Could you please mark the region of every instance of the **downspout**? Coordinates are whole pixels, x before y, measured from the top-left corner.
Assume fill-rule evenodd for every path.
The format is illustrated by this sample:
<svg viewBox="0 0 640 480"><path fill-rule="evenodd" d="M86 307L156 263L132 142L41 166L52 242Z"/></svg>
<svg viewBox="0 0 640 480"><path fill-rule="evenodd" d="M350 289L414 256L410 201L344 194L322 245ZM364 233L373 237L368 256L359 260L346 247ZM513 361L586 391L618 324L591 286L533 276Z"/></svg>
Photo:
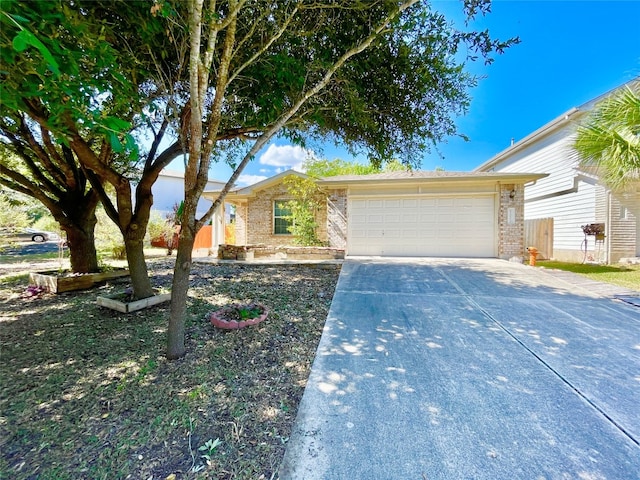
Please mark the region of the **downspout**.
<svg viewBox="0 0 640 480"><path fill-rule="evenodd" d="M606 203L606 218L605 229L606 243L605 256L606 254L605 262L608 266L610 263L612 252L611 242L612 218L612 206L611 208L612 200L612 195L611 190L607 190Z"/></svg>

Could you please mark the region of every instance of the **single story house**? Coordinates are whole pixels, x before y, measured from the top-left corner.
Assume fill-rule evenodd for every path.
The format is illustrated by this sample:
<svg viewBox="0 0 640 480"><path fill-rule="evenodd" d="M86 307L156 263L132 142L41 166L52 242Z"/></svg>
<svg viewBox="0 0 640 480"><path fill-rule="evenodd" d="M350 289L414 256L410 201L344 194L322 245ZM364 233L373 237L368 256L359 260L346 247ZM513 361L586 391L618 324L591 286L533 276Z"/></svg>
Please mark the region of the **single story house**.
<svg viewBox="0 0 640 480"><path fill-rule="evenodd" d="M475 169L474 173L507 173L523 171L550 174L525 188L524 213L527 243L538 248L544 258L551 258L562 261L614 263L624 258L640 257L640 184L623 192L613 191L601 182L596 171L580 168L580 157L573 148L578 122L599 102L615 91L613 90L578 107L573 108L512 145Z"/></svg>
<svg viewBox="0 0 640 480"><path fill-rule="evenodd" d="M526 256L524 240L524 187L546 177L545 173L403 171L366 175L352 175L321 178L316 181L326 196L326 204L317 212L318 236L330 247L344 249L347 256L383 256L497 257L507 259ZM252 185L232 190L224 200L236 207L236 245L293 245L295 240L288 231L286 204L291 198L283 179L290 175L306 176L301 173L289 170ZM212 191L204 193L205 198L213 199L218 193Z"/></svg>

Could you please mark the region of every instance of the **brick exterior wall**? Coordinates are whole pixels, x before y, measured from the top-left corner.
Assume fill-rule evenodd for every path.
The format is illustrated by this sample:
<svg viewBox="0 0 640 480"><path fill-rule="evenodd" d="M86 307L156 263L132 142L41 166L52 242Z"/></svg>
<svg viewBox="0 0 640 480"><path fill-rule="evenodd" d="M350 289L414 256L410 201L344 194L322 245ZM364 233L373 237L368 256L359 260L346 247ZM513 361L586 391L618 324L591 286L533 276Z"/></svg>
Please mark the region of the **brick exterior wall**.
<svg viewBox="0 0 640 480"><path fill-rule="evenodd" d="M237 205L236 210L236 245L295 245L293 235L273 235L273 205L275 200L288 200L292 198L283 184L279 184L261 191L246 203ZM527 256L524 243L524 185L504 184L499 186L498 225L498 257L504 259ZM319 238L330 247L340 249L346 248L347 234L347 189L329 190L326 201L326 207L317 212L318 232ZM513 199L510 194L512 190L516 191ZM510 209L512 209L512 217L510 222Z"/></svg>
<svg viewBox="0 0 640 480"><path fill-rule="evenodd" d="M293 235L274 235L273 230L273 206L275 200L290 200L291 198L284 185L279 184L275 186L258 192L256 197L249 199L247 206L246 219L247 228L246 245L264 244L269 245L285 245L293 244Z"/></svg>
<svg viewBox="0 0 640 480"><path fill-rule="evenodd" d="M502 259L509 259L513 257L522 257L526 256L524 241L524 185L502 184L500 187L499 197L498 232L498 256ZM512 209L513 214L512 223L509 222L509 210ZM511 199L511 192L515 189L515 196Z"/></svg>
<svg viewBox="0 0 640 480"><path fill-rule="evenodd" d="M327 201L327 220L326 224L329 247L345 249L347 238L347 189L341 189L339 190L332 190L329 194Z"/></svg>
<svg viewBox="0 0 640 480"><path fill-rule="evenodd" d="M246 225L247 211L246 204L236 204L235 225L235 240L237 245L244 245L246 242Z"/></svg>
<svg viewBox="0 0 640 480"><path fill-rule="evenodd" d="M292 198L284 184L279 184L272 187L259 191L255 197L249 199L244 210L238 208L236 212L236 244L241 245L295 245L295 237L291 235L273 233L273 209L275 200L291 200ZM316 221L319 226L317 232L318 236L322 242L328 242L327 225L327 209L325 205L316 214ZM239 229L246 232L246 237L237 235Z"/></svg>

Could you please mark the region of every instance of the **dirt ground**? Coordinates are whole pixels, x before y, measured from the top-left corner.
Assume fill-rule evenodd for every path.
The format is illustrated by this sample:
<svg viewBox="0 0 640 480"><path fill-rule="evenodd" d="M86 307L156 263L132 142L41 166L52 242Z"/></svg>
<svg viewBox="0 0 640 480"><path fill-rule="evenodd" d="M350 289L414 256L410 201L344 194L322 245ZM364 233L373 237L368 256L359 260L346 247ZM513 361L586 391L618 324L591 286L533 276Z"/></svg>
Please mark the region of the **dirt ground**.
<svg viewBox="0 0 640 480"><path fill-rule="evenodd" d="M186 334L187 354L181 360L170 362L164 357L168 304L127 315L96 306L96 296L115 293L129 286L125 278L88 290L57 295L34 291L27 286L26 271L59 269L57 259L34 263L14 262L0 264L0 340L2 389L0 395L0 478L29 479L125 478L138 479L184 479L188 478L247 479L275 478L283 455L338 278L339 266L325 267L195 263L192 271ZM210 313L231 303L260 302L270 309L269 318L260 324L235 331L216 330L208 320ZM173 258L149 259L150 274L156 287L170 288Z"/></svg>

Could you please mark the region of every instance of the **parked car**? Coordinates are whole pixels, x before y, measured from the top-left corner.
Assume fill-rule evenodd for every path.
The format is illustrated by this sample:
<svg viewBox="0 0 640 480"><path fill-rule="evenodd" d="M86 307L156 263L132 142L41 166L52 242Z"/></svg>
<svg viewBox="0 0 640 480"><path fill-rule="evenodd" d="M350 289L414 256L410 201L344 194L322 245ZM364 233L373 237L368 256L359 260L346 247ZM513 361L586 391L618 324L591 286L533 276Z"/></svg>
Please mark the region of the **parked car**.
<svg viewBox="0 0 640 480"><path fill-rule="evenodd" d="M26 228L22 232L18 232L8 235L15 241L31 241L41 243L39 242L52 241L59 241L60 237L57 233L45 231L30 228Z"/></svg>

